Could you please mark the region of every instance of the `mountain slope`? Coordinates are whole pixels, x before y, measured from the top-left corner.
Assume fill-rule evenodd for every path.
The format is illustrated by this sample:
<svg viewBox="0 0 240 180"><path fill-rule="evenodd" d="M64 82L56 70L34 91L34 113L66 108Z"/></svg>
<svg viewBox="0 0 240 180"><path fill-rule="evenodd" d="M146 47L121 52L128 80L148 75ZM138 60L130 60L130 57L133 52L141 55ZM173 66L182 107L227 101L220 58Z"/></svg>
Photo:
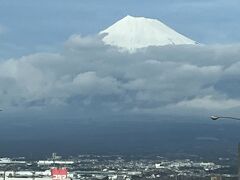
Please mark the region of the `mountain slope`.
<svg viewBox="0 0 240 180"><path fill-rule="evenodd" d="M106 44L129 50L129 51L133 51L140 48L151 46L179 45L184 44L196 44L196 42L178 33L161 22L154 19L150 19L142 17L138 17L126 16L105 30L102 31L98 34L102 35L106 34L103 38L103 42Z"/></svg>

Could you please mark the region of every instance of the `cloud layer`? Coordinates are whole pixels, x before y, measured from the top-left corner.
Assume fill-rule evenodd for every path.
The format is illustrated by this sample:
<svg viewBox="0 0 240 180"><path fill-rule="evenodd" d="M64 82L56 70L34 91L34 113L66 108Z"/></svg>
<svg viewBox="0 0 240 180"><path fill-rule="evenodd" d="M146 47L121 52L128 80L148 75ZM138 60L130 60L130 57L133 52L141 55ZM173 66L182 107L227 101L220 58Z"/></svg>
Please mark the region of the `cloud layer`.
<svg viewBox="0 0 240 180"><path fill-rule="evenodd" d="M44 112L50 109L73 109L88 113L123 113L174 114L187 114L219 112L237 112L240 107L240 58L240 45L216 46L177 46L151 47L139 50L135 53L120 52L116 49L112 47L104 45L99 37L82 37L79 35L73 35L65 43L64 50L58 53L40 53L24 56L18 59L10 59L0 62L0 106L10 109L20 110L36 108L40 109Z"/></svg>

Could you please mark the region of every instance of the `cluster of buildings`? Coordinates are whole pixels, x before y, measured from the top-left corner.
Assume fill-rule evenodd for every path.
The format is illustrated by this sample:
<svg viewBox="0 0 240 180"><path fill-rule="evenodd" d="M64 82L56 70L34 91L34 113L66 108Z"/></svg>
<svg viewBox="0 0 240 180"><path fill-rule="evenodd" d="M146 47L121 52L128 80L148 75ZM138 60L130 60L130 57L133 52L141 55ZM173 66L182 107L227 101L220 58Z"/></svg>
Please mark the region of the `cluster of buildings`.
<svg viewBox="0 0 240 180"><path fill-rule="evenodd" d="M179 160L170 160L166 158L158 156L152 157L141 157L113 155L114 156L92 155L81 155L74 157L63 158L55 153L50 158L43 160L39 160L35 161L24 158L24 157L12 159L8 158L0 158L0 179L11 180L31 179L40 180L45 180L50 179L57 180L70 179L75 180L79 179L84 180L89 180L93 179L98 180L138 180L142 179L177 180L223 180L227 179L232 180L238 179L236 173L232 166L226 161L219 160L218 162L208 162L200 160L183 159Z"/></svg>

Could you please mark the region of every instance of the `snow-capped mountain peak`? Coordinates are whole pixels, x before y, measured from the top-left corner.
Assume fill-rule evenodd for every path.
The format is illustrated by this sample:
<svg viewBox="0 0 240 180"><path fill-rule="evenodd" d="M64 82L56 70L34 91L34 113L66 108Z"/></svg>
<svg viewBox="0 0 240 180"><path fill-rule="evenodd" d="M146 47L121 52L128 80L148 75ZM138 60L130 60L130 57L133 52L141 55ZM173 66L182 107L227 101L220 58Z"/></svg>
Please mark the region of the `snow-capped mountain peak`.
<svg viewBox="0 0 240 180"><path fill-rule="evenodd" d="M142 48L150 46L158 46L173 45L192 44L196 44L196 42L186 37L167 26L161 22L155 19L151 19L142 17L134 17L128 15L114 24L108 28L104 30L99 33L101 35L105 34L102 41L106 44L119 47L119 48L126 49L130 51L134 51L139 48Z"/></svg>

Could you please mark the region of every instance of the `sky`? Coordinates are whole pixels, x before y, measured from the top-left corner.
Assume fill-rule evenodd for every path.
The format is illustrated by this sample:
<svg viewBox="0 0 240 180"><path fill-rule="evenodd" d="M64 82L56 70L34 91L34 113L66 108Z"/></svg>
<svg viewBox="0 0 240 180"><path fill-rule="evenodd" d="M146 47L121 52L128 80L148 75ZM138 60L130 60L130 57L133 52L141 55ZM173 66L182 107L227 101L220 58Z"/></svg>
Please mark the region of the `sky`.
<svg viewBox="0 0 240 180"><path fill-rule="evenodd" d="M166 115L170 114L196 116L207 116L212 113L221 113L239 116L240 100L239 92L240 88L239 78L240 58L240 25L239 21L240 13L239 8L240 2L236 0L186 0L182 1L176 0L144 0L140 2L136 0L111 1L107 0L100 1L94 0L83 1L75 0L43 0L39 1L25 0L0 0L0 107L7 109L6 114L24 114L28 112L35 112L47 116L51 114L59 116L72 114L76 115L81 114L90 115L94 114L103 116L107 114L146 114L155 115L161 114ZM133 54L119 51L115 48L104 45L96 34L127 15L140 16L158 19L179 32L204 45L195 47L184 46L178 47L151 47Z"/></svg>
<svg viewBox="0 0 240 180"><path fill-rule="evenodd" d="M174 0L151 0L153 1L142 0L141 2L134 0L124 0L118 1L104 0L100 2L95 0L81 1L75 0L71 0L67 2L63 0L44 0L38 1L24 0L20 1L16 0L0 0L0 35L1 58L17 57L34 52L44 51L56 51L67 38L73 34L80 34L84 35L95 34L104 29L128 14L134 16L142 16L151 18L155 18L160 20L174 29L199 42L208 44L231 43L238 43L240 39L239 31L240 27L238 19L240 15L239 7L240 3L238 0L232 0L228 1L220 0L203 0L199 1L195 0L186 0L182 1Z"/></svg>

